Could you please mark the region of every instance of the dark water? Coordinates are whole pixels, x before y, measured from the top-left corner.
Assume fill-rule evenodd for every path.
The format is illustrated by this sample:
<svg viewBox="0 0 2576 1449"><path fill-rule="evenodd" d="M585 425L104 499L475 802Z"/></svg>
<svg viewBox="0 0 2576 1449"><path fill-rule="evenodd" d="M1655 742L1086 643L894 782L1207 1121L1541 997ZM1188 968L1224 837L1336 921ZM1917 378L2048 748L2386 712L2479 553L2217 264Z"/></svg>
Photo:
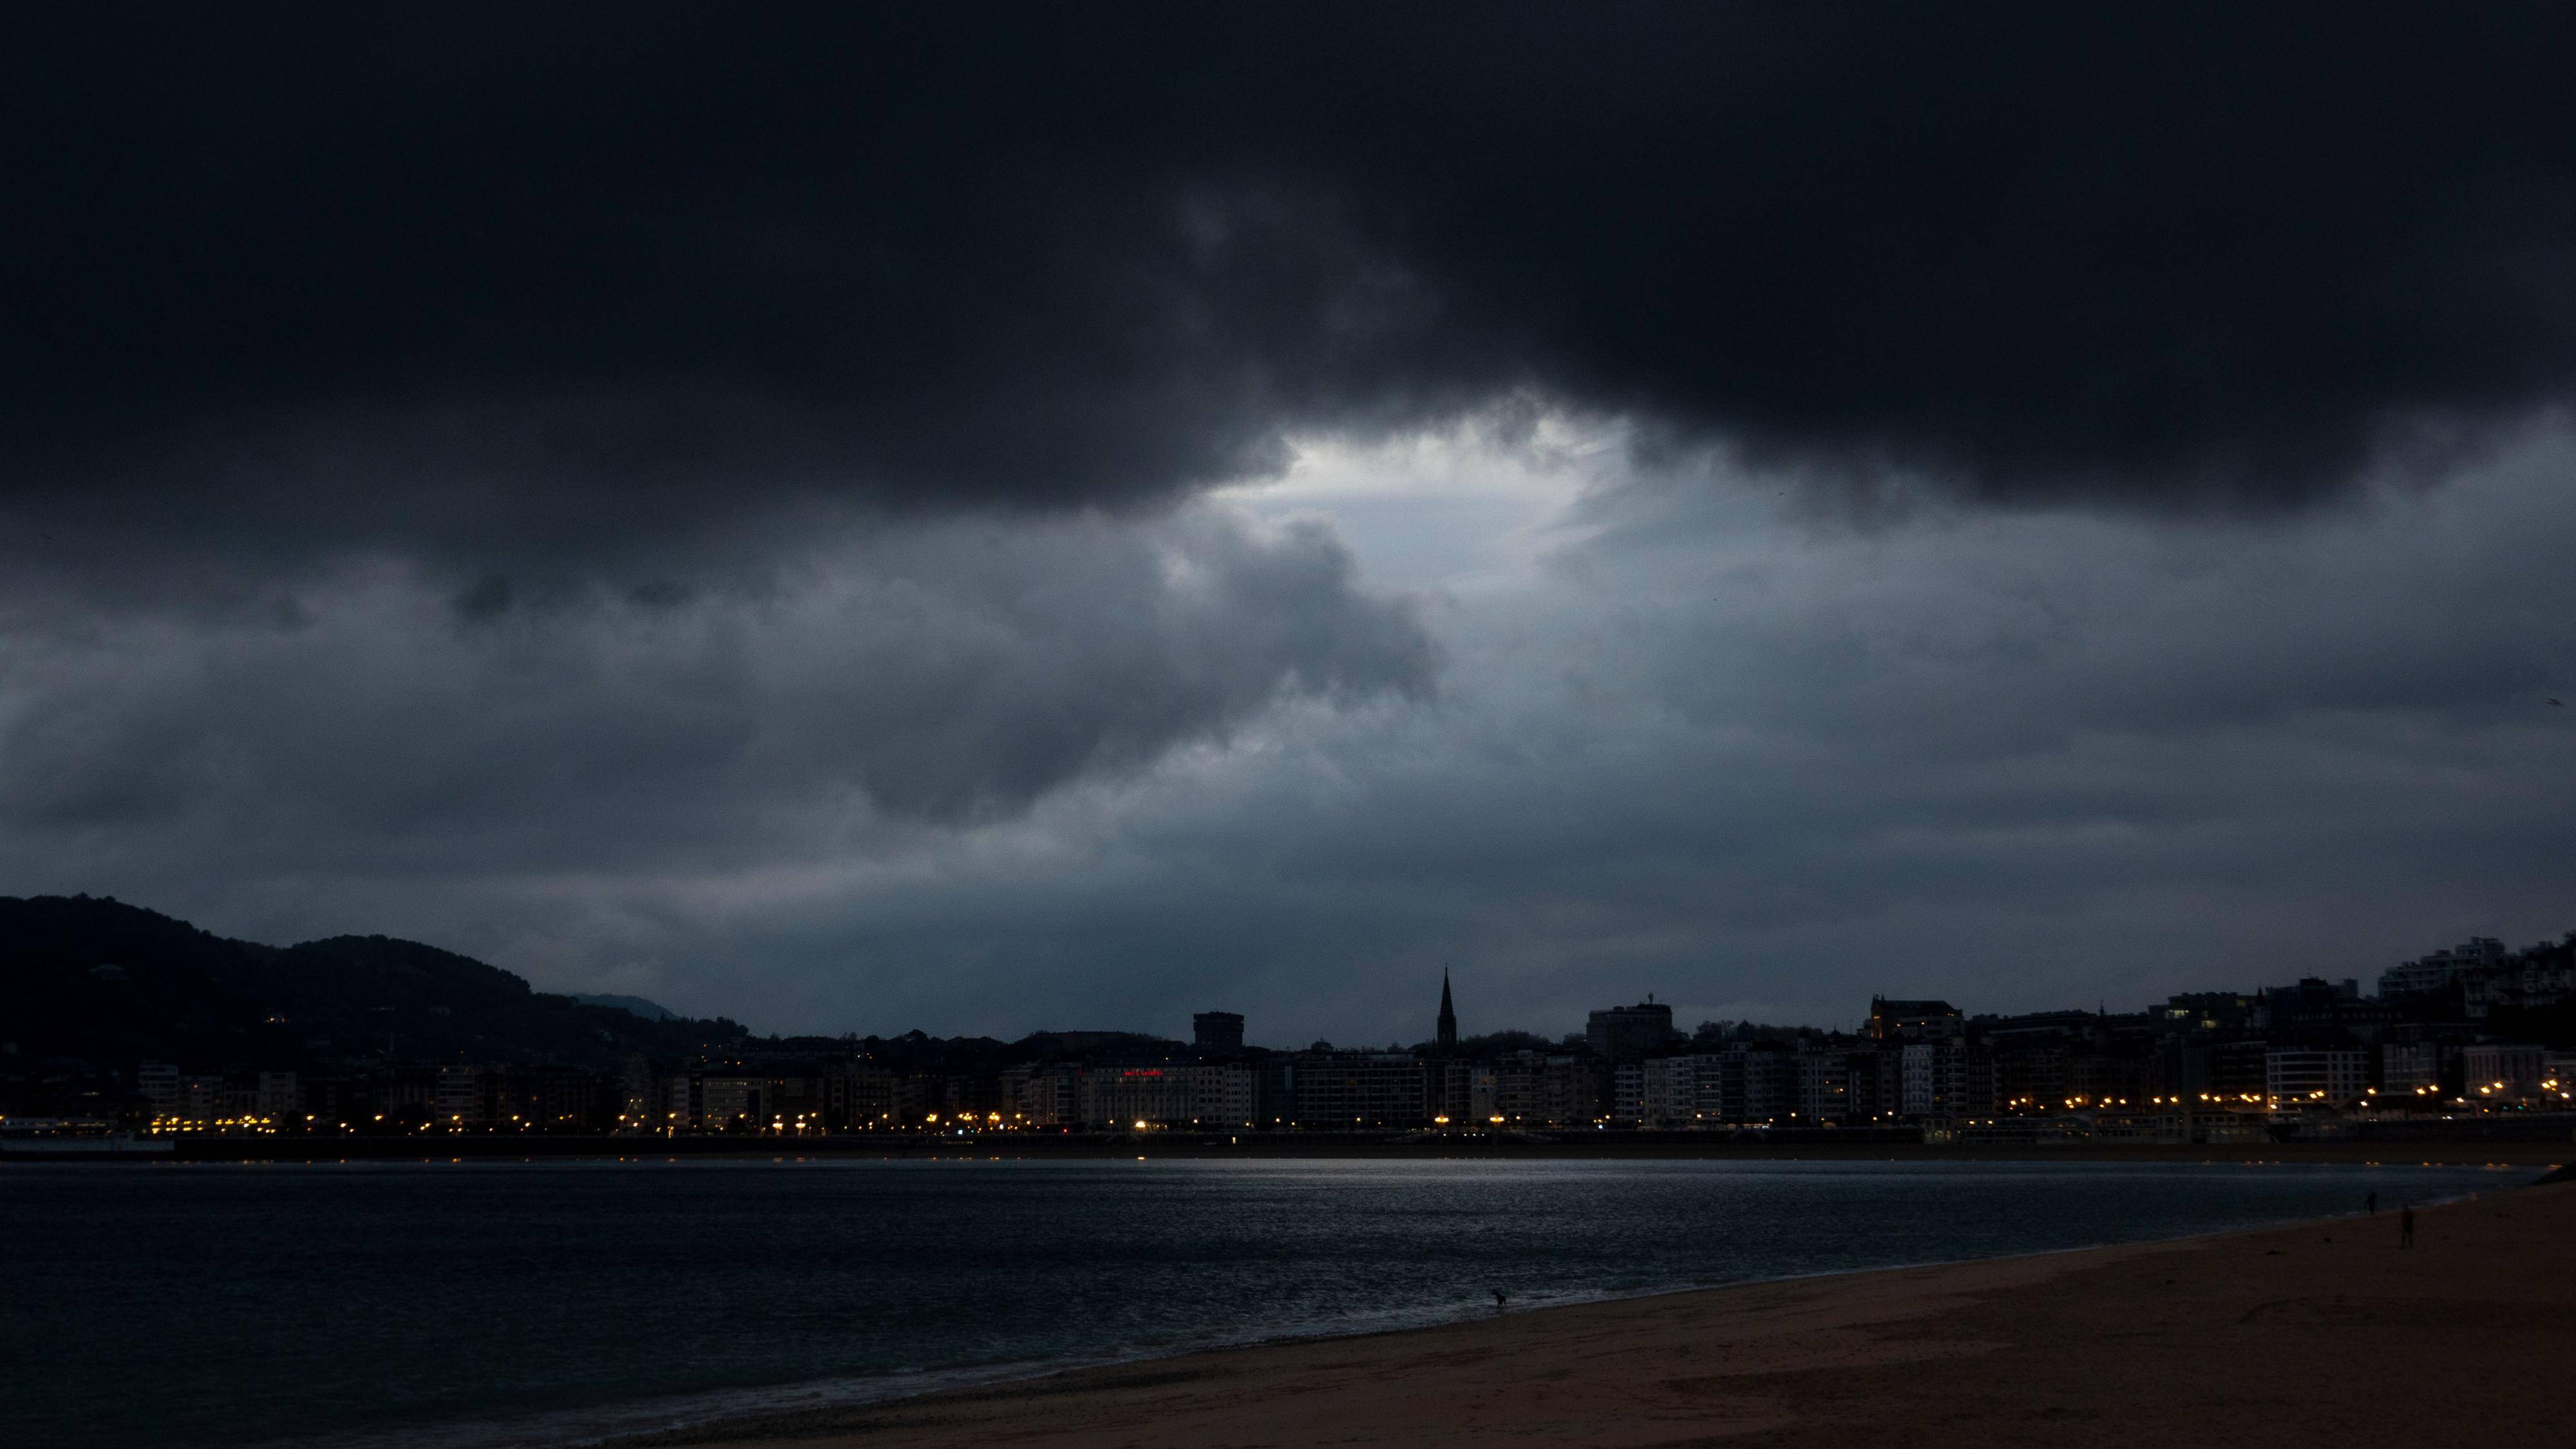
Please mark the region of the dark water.
<svg viewBox="0 0 2576 1449"><path fill-rule="evenodd" d="M762 1407L840 1401L1046 1366L1287 1334L1357 1331L1490 1311L1494 1286L1525 1305L1701 1284L2174 1236L2356 1209L2365 1193L2418 1202L2525 1180L2527 1171L2286 1165L1363 1161L697 1162L251 1165L6 1165L0 1186L0 1443L86 1449L281 1441L407 1446L558 1442Z"/></svg>

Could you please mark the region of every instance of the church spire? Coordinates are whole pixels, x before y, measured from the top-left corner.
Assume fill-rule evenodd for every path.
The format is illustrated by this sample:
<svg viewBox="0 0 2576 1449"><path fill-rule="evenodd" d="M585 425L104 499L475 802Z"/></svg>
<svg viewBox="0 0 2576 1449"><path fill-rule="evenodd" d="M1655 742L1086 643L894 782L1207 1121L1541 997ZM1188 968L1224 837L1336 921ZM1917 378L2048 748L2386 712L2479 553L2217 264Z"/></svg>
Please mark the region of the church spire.
<svg viewBox="0 0 2576 1449"><path fill-rule="evenodd" d="M1448 970L1444 967L1441 999L1437 1022L1437 1037L1438 1047L1443 1053L1454 1052L1458 1043L1457 1021L1453 1006Z"/></svg>

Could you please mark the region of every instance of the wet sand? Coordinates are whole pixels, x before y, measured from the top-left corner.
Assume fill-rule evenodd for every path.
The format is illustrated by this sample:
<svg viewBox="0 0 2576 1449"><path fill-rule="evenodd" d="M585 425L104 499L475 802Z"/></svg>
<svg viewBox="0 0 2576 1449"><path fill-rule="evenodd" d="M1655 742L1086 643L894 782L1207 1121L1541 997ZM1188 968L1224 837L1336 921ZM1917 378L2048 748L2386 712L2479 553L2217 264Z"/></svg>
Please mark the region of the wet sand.
<svg viewBox="0 0 2576 1449"><path fill-rule="evenodd" d="M1792 1281L1538 1311L1403 1333L1222 1351L879 1405L749 1421L643 1442L775 1446L786 1443L908 1449L1014 1446L1296 1449L1300 1446L1592 1445L1993 1446L2022 1445L2333 1446L2576 1444L2576 1183L2513 1190L2417 1213L2416 1247L2400 1249L2397 1212L2205 1239Z"/></svg>

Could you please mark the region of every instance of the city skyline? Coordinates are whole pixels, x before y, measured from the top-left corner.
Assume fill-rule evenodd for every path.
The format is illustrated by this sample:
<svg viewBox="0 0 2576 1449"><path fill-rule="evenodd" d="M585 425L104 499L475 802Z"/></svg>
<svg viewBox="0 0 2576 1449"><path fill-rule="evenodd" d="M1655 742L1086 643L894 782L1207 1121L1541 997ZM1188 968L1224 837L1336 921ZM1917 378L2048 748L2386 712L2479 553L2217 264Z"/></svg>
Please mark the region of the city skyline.
<svg viewBox="0 0 2576 1449"><path fill-rule="evenodd" d="M2167 999L2191 995L2260 994L2277 986L2319 980L2358 996L2387 997L2435 990L2468 963L2489 966L2506 958L2553 951L2576 939L2574 929L2516 947L2499 937L2476 935L2452 946L2432 948L2372 970L2358 967L2350 974L2257 977L2249 981L2187 983ZM1180 1013L1190 1024L1188 1029L1147 1021L1118 1022L1077 1016L1061 1021L1041 1021L997 1040L1014 1041L1036 1036L1126 1034L1172 1042L1205 1041L1210 1030L1230 1035L1237 1046L1254 1045L1266 1050L1300 1050L1303 1046L1281 1037L1276 1047L1253 1041L1255 1018L1240 1011L1203 1004ZM1396 1050L1454 1046L1461 1040L1514 1034L1551 1041L1582 1036L1580 1031L1551 1032L1544 1017L1479 1022L1480 1030L1465 1030L1453 1004L1454 964L1440 966L1438 998L1421 1033L1400 1024L1387 1044ZM1841 1033L1862 1031L1881 1002L1910 1000L1873 988L1858 1015L1803 1019L1697 1016L1698 1025ZM899 1025L885 1021L838 1027L810 1023L784 1030L751 1026L753 1035L887 1039L911 1034L952 1039L995 1034L930 1028L944 1024L913 1019ZM1945 997L1922 999L1967 1001L1972 1019L2053 1014L2135 1015L2155 1009L2159 1001L2123 999L2116 1013L2105 996L2089 1007L2068 1001L2006 1011L1954 991ZM0 897L0 906L75 908L88 904L193 931L193 925L109 897L76 896L24 901ZM650 1020L658 1014L677 1020L693 1016L646 997L614 993L568 993L570 999L613 1008ZM1690 1022L1694 1014L1648 990L1635 995L1640 1006L1653 1006L1675 1022ZM431 944L396 941L393 945L490 969L490 963L473 962ZM1378 1033L1342 1033L1342 1047L1375 1051ZM123 966L104 960L90 969L103 980L125 981ZM720 1007L702 1016L749 1022L751 1014ZM1386 1020L1409 1019L1389 1002ZM1603 1008L1587 1004L1581 1013L1596 1018ZM369 941L384 941L382 934L370 933Z"/></svg>
<svg viewBox="0 0 2576 1449"><path fill-rule="evenodd" d="M372 935L273 947L216 938L173 919L110 900L0 898L0 962L18 983L16 1035L0 1049L0 1135L8 1152L118 1150L115 1128L162 1152L184 1137L213 1150L277 1136L394 1143L425 1133L555 1137L768 1133L841 1140L924 1133L1645 1131L1869 1132L1920 1144L2098 1140L2106 1144L2247 1143L2288 1137L2456 1133L2499 1113L2544 1134L2576 1104L2576 932L2517 950L2483 936L2387 968L2367 991L2353 978L2180 993L2144 1009L1992 1013L1943 999L1871 997L1859 1031L1749 1021L1688 1023L1652 997L1590 1008L1581 1031L1462 1030L1452 972L1441 975L1428 1038L1266 1046L1237 1011L1196 1011L1188 1040L1113 1030L1044 1030L1010 1041L923 1033L762 1036L728 1020L681 1020L640 999L605 1003L533 993L522 979L435 947ZM49 1145L84 1133L95 1149Z"/></svg>

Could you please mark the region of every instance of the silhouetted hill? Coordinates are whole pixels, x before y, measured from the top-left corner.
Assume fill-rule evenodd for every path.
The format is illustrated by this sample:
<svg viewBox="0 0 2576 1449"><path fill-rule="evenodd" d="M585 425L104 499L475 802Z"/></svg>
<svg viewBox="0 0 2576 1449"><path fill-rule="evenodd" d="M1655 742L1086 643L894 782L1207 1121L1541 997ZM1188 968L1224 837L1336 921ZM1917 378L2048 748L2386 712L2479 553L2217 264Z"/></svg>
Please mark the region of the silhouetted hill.
<svg viewBox="0 0 2576 1449"><path fill-rule="evenodd" d="M650 1020L676 1019L680 1015L646 998L631 995L602 993L573 993L570 998L585 1005L610 1007L624 1010Z"/></svg>
<svg viewBox="0 0 2576 1449"><path fill-rule="evenodd" d="M533 991L520 976L422 943L377 936L328 938L282 948L222 938L164 915L104 897L0 897L0 1034L27 1055L110 1063L168 1059L193 1069L287 1067L324 1060L541 1062L608 1068L633 1051L664 1058L739 1039L745 1030L731 1021L652 1020L628 1011Z"/></svg>

